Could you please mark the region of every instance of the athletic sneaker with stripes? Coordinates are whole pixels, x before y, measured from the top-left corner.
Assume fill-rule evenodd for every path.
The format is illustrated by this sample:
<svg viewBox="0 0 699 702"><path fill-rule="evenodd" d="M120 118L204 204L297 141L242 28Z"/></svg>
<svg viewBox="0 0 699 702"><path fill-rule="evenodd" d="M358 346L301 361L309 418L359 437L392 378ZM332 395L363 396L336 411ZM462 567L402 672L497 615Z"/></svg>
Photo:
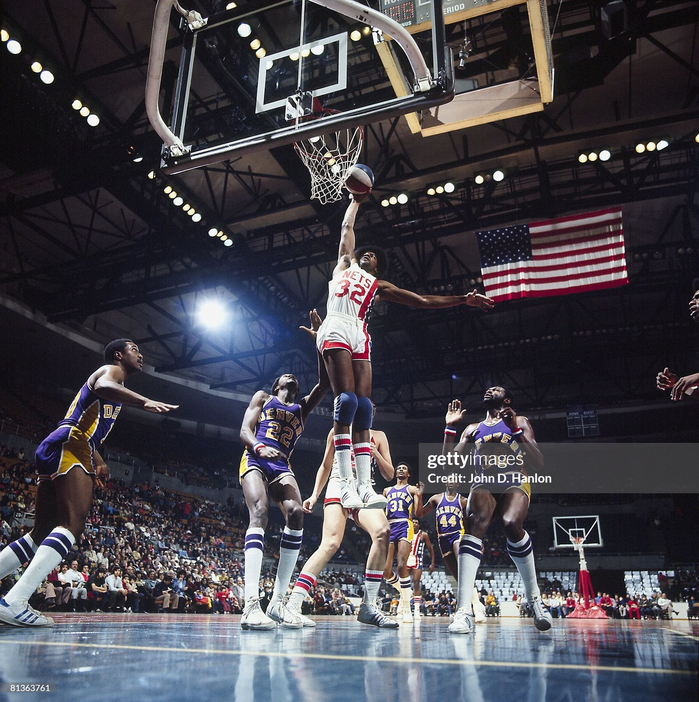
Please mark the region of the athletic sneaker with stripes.
<svg viewBox="0 0 699 702"><path fill-rule="evenodd" d="M398 622L390 619L378 611L368 603L363 602L360 606L357 618L359 622L376 626L380 628L399 628Z"/></svg>
<svg viewBox="0 0 699 702"><path fill-rule="evenodd" d="M21 627L40 627L53 626L55 621L51 618L45 616L30 606L26 603L8 604L4 598L0 600L0 622L14 626Z"/></svg>

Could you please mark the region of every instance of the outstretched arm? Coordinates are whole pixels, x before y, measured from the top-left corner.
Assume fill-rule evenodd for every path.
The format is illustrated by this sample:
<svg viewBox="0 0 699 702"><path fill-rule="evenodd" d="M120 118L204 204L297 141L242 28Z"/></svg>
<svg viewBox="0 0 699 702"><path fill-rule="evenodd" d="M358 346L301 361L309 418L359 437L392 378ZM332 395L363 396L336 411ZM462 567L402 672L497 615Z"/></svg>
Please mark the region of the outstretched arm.
<svg viewBox="0 0 699 702"><path fill-rule="evenodd" d="M495 305L492 299L479 293L475 290L465 295L447 295L443 296L433 295L420 295L411 291L399 288L385 280L378 280L378 295L380 299L411 307L435 309L448 308L462 305L466 305L487 310Z"/></svg>
<svg viewBox="0 0 699 702"><path fill-rule="evenodd" d="M90 377L88 385L98 397L111 402L136 406L153 413L167 413L180 406L151 400L126 388L121 381L120 371L117 366L103 366Z"/></svg>
<svg viewBox="0 0 699 702"><path fill-rule="evenodd" d="M342 224L337 265L333 274L333 278L338 270L342 270L347 268L351 265L354 254L355 246L355 234L354 227L362 196L358 196L352 195L350 203L345 213Z"/></svg>
<svg viewBox="0 0 699 702"><path fill-rule="evenodd" d="M416 517L420 518L426 515L437 507L437 495L432 495L428 500L428 501L422 504L420 512L416 511Z"/></svg>
<svg viewBox="0 0 699 702"><path fill-rule="evenodd" d="M318 374L319 378L318 382L307 396L302 399L300 403L302 410L302 419L304 423L311 412L320 403L330 387L329 379L324 361L319 351L317 352L318 364ZM317 333L322 321L316 309L309 312L310 327L301 326L300 328L308 333L315 341Z"/></svg>

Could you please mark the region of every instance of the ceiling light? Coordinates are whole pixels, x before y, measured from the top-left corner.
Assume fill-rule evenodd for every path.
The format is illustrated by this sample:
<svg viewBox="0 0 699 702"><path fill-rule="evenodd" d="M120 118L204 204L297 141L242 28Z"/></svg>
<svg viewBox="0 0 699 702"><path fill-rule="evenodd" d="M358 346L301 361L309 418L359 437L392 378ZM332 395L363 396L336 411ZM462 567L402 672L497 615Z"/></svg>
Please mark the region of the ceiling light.
<svg viewBox="0 0 699 702"><path fill-rule="evenodd" d="M455 190L455 184L452 182L446 182L444 186L444 191L447 193L453 193Z"/></svg>
<svg viewBox="0 0 699 702"><path fill-rule="evenodd" d="M197 223L201 221L202 217L203 216L199 213L195 212L192 210L188 213L191 217L193 222Z"/></svg>
<svg viewBox="0 0 699 702"><path fill-rule="evenodd" d="M300 56L299 52L292 52L289 56L290 60L296 62L294 61L298 61Z"/></svg>
<svg viewBox="0 0 699 702"><path fill-rule="evenodd" d="M310 54L310 48L307 47L301 50L301 56L305 58L309 56Z"/></svg>
<svg viewBox="0 0 699 702"><path fill-rule="evenodd" d="M31 70L35 73L40 73L43 69L42 64L37 61L36 61L31 64Z"/></svg>
<svg viewBox="0 0 699 702"><path fill-rule="evenodd" d="M391 196L389 199L389 203L392 205L396 205L398 202L397 197L395 196Z"/></svg>
<svg viewBox="0 0 699 702"><path fill-rule="evenodd" d="M492 175L493 180L497 182L501 182L505 177L505 173L501 170L496 170Z"/></svg>
<svg viewBox="0 0 699 702"><path fill-rule="evenodd" d="M362 33L367 36L371 34L371 27L367 25L363 28Z"/></svg>
<svg viewBox="0 0 699 702"><path fill-rule="evenodd" d="M221 238L225 235L224 234L220 229L217 233L217 237L220 238Z"/></svg>
<svg viewBox="0 0 699 702"><path fill-rule="evenodd" d="M7 42L9 39L9 34L5 29L1 29L3 30L0 30L0 38L3 43Z"/></svg>
<svg viewBox="0 0 699 702"><path fill-rule="evenodd" d="M261 44L261 42L259 38L254 38L250 43L250 48L255 51L256 50L260 48Z"/></svg>
<svg viewBox="0 0 699 702"><path fill-rule="evenodd" d="M152 180L156 179L156 175L155 171L150 171L147 177Z"/></svg>
<svg viewBox="0 0 699 702"><path fill-rule="evenodd" d="M185 203L182 208L185 213L186 213L191 209L191 205L189 203Z"/></svg>
<svg viewBox="0 0 699 702"><path fill-rule="evenodd" d="M82 103L80 100L76 99L72 102L71 107L75 110L80 110L82 107Z"/></svg>
<svg viewBox="0 0 699 702"><path fill-rule="evenodd" d="M187 214L194 219L194 218L196 215L197 214L195 209L192 207L188 212ZM199 221L198 219L194 221Z"/></svg>
<svg viewBox="0 0 699 702"><path fill-rule="evenodd" d="M17 40L9 39L6 44L7 50L12 54L16 55L22 53L22 46Z"/></svg>
<svg viewBox="0 0 699 702"><path fill-rule="evenodd" d="M220 301L216 299L209 299L200 303L197 312L198 321L204 326L213 329L221 326L228 320L228 313L225 305Z"/></svg>
<svg viewBox="0 0 699 702"><path fill-rule="evenodd" d="M655 142L651 141L647 143L646 148L649 152L655 151L656 147L656 146Z"/></svg>
<svg viewBox="0 0 699 702"><path fill-rule="evenodd" d="M90 114L87 118L87 122L91 127L95 127L99 125L100 121L99 117L96 114L92 113L94 114Z"/></svg>
<svg viewBox="0 0 699 702"><path fill-rule="evenodd" d="M657 143L656 147L658 151L662 150L668 147L669 143L666 139L662 139L657 142Z"/></svg>
<svg viewBox="0 0 699 702"><path fill-rule="evenodd" d="M173 190L171 190L168 195L170 199L174 199L173 200L177 197L177 192Z"/></svg>
<svg viewBox="0 0 699 702"><path fill-rule="evenodd" d="M402 193L398 195L397 200L399 204L406 204L408 201L408 196L406 193Z"/></svg>
<svg viewBox="0 0 699 702"><path fill-rule="evenodd" d="M352 31L350 35L350 39L355 42L360 41L361 37L362 36L360 31L356 29Z"/></svg>
<svg viewBox="0 0 699 702"><path fill-rule="evenodd" d="M587 162L588 158L586 154L582 153L578 155L578 161L583 164Z"/></svg>
<svg viewBox="0 0 699 702"><path fill-rule="evenodd" d="M435 190L437 194L441 194L444 192L444 188L442 185L438 185L435 189Z"/></svg>
<svg viewBox="0 0 699 702"><path fill-rule="evenodd" d="M86 117L90 114L90 109L85 105L84 105L80 108L79 113L81 116Z"/></svg>
<svg viewBox="0 0 699 702"><path fill-rule="evenodd" d="M475 176L474 181L475 183L479 185L484 183L484 176L480 174L479 174Z"/></svg>
<svg viewBox="0 0 699 702"><path fill-rule="evenodd" d="M40 79L44 84L49 85L53 83L55 79L53 73L45 69L40 72Z"/></svg>
<svg viewBox="0 0 699 702"><path fill-rule="evenodd" d="M599 155L599 159L604 162L609 161L611 157L611 153L608 149L604 149L600 151Z"/></svg>
<svg viewBox="0 0 699 702"><path fill-rule="evenodd" d="M593 151L588 155L588 159L590 162L594 162L596 161L598 157L597 153Z"/></svg>
<svg viewBox="0 0 699 702"><path fill-rule="evenodd" d="M266 51L263 46L257 50L255 56L259 59L263 59L266 55Z"/></svg>
<svg viewBox="0 0 699 702"><path fill-rule="evenodd" d="M218 231L216 228L210 228L208 232L208 234L210 237L214 237L217 235Z"/></svg>
<svg viewBox="0 0 699 702"><path fill-rule="evenodd" d="M323 44L319 44L312 47L311 48L311 53L312 53L317 56L321 55L324 51L325 50L325 46Z"/></svg>
<svg viewBox="0 0 699 702"><path fill-rule="evenodd" d="M180 196L173 198L173 203L176 207L180 207L184 202L183 198Z"/></svg>
<svg viewBox="0 0 699 702"><path fill-rule="evenodd" d="M436 192L434 188L430 187L431 188L428 188L426 192L427 192L428 196L432 196L435 195L435 191Z"/></svg>
<svg viewBox="0 0 699 702"><path fill-rule="evenodd" d="M227 239L224 243L224 246L228 247L232 246L233 242L231 239Z"/></svg>
<svg viewBox="0 0 699 702"><path fill-rule="evenodd" d="M388 207L390 204L389 200L387 199L383 199L381 202L382 207Z"/></svg>
<svg viewBox="0 0 699 702"><path fill-rule="evenodd" d="M173 189L172 186L168 185L164 188L164 193L167 194L171 193Z"/></svg>
<svg viewBox="0 0 699 702"><path fill-rule="evenodd" d="M226 4L225 9L227 10L231 10L236 8L237 7L237 3L233 2L230 2Z"/></svg>
<svg viewBox="0 0 699 702"><path fill-rule="evenodd" d="M241 38L246 38L251 34L252 30L249 24L245 23L241 23L237 28L237 32Z"/></svg>
<svg viewBox="0 0 699 702"><path fill-rule="evenodd" d="M645 152L645 145L641 143L640 143L636 145L635 150L637 153L641 154Z"/></svg>
<svg viewBox="0 0 699 702"><path fill-rule="evenodd" d="M699 143L699 134L698 132L695 136L695 142Z"/></svg>
<svg viewBox="0 0 699 702"><path fill-rule="evenodd" d="M225 241L229 240L228 239L227 235L224 234L224 235L220 237L221 241L225 242Z"/></svg>

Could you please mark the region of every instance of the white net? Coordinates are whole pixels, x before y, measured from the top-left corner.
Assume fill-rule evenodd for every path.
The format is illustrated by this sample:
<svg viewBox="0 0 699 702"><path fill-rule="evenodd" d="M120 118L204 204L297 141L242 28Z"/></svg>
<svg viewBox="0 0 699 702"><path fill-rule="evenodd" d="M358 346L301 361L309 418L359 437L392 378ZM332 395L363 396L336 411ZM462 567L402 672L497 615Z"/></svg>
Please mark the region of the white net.
<svg viewBox="0 0 699 702"><path fill-rule="evenodd" d="M363 131L361 127L353 127L329 133L324 136L316 136L294 143L295 150L309 171L311 178L311 199L317 199L322 205L342 199L342 187L351 169L358 161L363 143Z"/></svg>

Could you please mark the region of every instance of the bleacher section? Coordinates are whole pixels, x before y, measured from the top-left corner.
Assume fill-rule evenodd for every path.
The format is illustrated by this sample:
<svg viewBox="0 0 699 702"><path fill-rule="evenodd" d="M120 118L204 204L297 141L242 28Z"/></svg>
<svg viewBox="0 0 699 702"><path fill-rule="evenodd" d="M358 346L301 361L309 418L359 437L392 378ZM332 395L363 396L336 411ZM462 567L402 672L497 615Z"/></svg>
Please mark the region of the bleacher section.
<svg viewBox="0 0 699 702"><path fill-rule="evenodd" d="M624 571L624 579L627 593L633 595L640 595L644 594L649 596L656 591L660 592L659 582L657 573L652 574L648 571ZM674 570L667 573L669 577L674 577Z"/></svg>

